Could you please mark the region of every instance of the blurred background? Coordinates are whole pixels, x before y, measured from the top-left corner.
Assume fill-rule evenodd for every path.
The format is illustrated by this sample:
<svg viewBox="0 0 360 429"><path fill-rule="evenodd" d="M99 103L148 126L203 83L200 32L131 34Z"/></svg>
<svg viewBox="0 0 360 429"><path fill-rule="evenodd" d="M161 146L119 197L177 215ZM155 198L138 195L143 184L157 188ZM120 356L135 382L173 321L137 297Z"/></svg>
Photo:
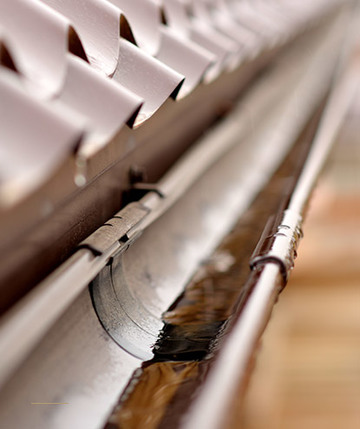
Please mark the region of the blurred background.
<svg viewBox="0 0 360 429"><path fill-rule="evenodd" d="M324 172L314 193L304 228L305 236L300 245L299 256L288 286L281 295L263 339L255 370L247 394L242 427L246 429L274 428L279 429L360 429L360 147L359 143L360 129L360 97L359 93L329 158Z"/></svg>

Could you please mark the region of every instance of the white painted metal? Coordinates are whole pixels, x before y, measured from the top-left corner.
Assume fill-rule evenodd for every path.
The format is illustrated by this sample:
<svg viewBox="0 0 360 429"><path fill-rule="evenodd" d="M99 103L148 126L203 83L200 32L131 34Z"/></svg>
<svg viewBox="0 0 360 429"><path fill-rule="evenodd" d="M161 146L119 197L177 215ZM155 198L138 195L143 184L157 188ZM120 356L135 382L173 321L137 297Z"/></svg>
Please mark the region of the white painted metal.
<svg viewBox="0 0 360 429"><path fill-rule="evenodd" d="M239 106L226 122L207 136L158 185L166 198L152 192L141 200L151 211L140 223L129 231L130 237L146 229L143 234L120 259L124 273L123 281L136 303L142 303L144 319L140 319L135 307L126 308L131 318L141 325L151 318L159 321L161 313L181 291L201 260L210 253L274 171L328 86L336 55L332 47L338 31L333 28L330 33L326 31L318 35L312 55L293 50L278 65ZM77 261L70 261L18 305L0 327L1 356L3 391L0 401L0 418L10 427L22 427L26 421L34 421L37 428L59 427L80 428L99 427L138 361L123 351L109 337L104 347L105 331L99 335L102 329L91 306L86 285L121 247L115 236L114 247L99 258L84 250L76 256ZM52 409L30 405L31 402L70 402L70 407L62 406ZM109 348L116 351L115 363L108 362ZM263 118L261 127L254 129L251 124L259 117ZM158 326L158 322L150 327L153 339ZM20 412L15 412L12 404L23 404ZM65 367L59 364L66 359ZM34 387L35 379L41 381ZM89 323L89 331L83 327ZM91 426L87 416L91 415ZM148 273L153 281L149 283ZM48 388L42 380L48 381Z"/></svg>
<svg viewBox="0 0 360 429"><path fill-rule="evenodd" d="M79 144L88 153L103 149L129 119L138 126L151 116L170 96L181 98L189 95L200 82L210 82L220 74L239 66L242 61L256 57L261 52L292 38L342 0L310 2L286 0L281 2L281 7L276 6L278 2L248 2L161 0L89 0L85 1L61 0L0 0L0 44L9 54L15 66L14 78L24 93L5 97L10 109L18 109L28 98L41 99L47 102L48 109L54 111L53 104L60 105L76 128L81 123L82 132ZM31 142L37 141L33 152L44 146L51 159L58 155L54 145L48 145L45 139L56 140L62 134L51 121L43 125L48 131L42 139L31 127L33 119L30 115L28 121L21 117L19 126L26 129ZM0 206L6 206L30 194L36 187L22 186L15 198L0 199ZM41 175L42 180L30 179L39 186L47 181L49 175ZM24 138L16 142L26 152ZM54 163L48 162L47 170L54 173ZM0 171L3 183L8 177ZM0 102L5 109L4 97L0 96ZM83 178L77 185L84 185L87 179ZM161 19L162 11L166 19L166 26ZM67 144L66 139L59 143L63 148ZM0 63L0 72L8 65Z"/></svg>
<svg viewBox="0 0 360 429"><path fill-rule="evenodd" d="M221 126L203 139L157 186L165 198L151 191L142 201L150 213L127 231L132 238L147 230L118 261L125 276L120 280L119 294L127 291L134 304L127 307L128 319L151 333L151 340L138 352L131 349L134 337L130 338L128 350L145 358L150 356L149 348L161 324L160 315L181 291L201 260L210 253L274 171L307 120L309 115L328 88L342 25L325 31L314 40L312 53L294 49L248 96ZM116 241L121 237L114 237L114 244L102 256L95 256L88 250L81 250L57 272L29 294L2 320L0 328L1 382L4 388L0 394L0 422L5 427L20 427L53 428L99 428L134 370L141 362L117 346L103 330L94 312L86 286L115 254L127 246ZM100 90L109 91L117 108L121 93L135 111L142 99L119 87L112 93L111 88L117 80L145 99L144 117L139 116L138 122L151 115L179 84L182 76L120 36L116 29L113 51L120 55L115 58L101 47L106 34L106 21L91 35L91 20L84 25L79 12L78 17L81 38L93 66L112 76L100 84L98 71L88 69L90 65L65 53L69 81L54 99L48 96L41 100L30 91L22 95L21 80L32 81L32 75L24 65L24 76L0 67L1 71L18 85L8 102L12 109L26 104L38 106L30 113L36 116L36 125L46 104L46 126L60 122L56 115L62 101L71 108L66 112L81 111L84 103L84 115L97 133L110 134L116 130L116 121L104 116L100 106L86 106L89 94L82 100L71 100L70 87L81 82L81 73ZM200 45L209 45L210 51L219 50L218 60L212 72L226 69L230 52L231 62L242 55L239 45L228 34L217 38L219 28L212 28L206 17L186 17L185 29L181 37L200 40ZM71 120L67 125L67 115L62 113L58 136L67 151L74 146L71 138L91 129L90 124L73 129ZM101 17L107 16L106 11L121 13L112 5L101 9L103 0L94 1L90 4L97 6ZM11 41L11 33L5 32L4 38L16 60L24 46L18 49ZM132 74L131 61L136 62L142 82L130 82ZM67 402L58 406L35 406L32 402ZM143 64L157 82L149 88ZM65 32L59 32L59 40L66 45ZM12 86L6 81L5 91L12 91ZM64 75L61 68L55 87ZM202 72L197 72L195 82L203 77ZM126 333L119 331L119 344ZM65 28L69 28L69 21L62 18ZM96 33L102 29L104 33L96 40ZM121 121L125 121L127 114L121 112ZM52 125L50 135L59 129ZM255 129L252 124L261 122L261 126ZM195 44L201 55L208 56ZM164 64L170 57L164 54ZM199 23L196 29L188 26ZM46 134L46 142L52 139Z"/></svg>

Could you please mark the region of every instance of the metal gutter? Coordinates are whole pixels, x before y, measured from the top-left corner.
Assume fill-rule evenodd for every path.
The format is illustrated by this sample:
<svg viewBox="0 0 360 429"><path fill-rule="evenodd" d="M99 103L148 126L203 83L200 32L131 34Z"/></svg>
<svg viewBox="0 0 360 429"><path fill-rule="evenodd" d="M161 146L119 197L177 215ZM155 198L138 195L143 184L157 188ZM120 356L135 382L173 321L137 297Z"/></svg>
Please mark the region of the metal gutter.
<svg viewBox="0 0 360 429"><path fill-rule="evenodd" d="M330 97L323 114L308 157L287 208L274 234L269 237L265 231L265 249L262 239L251 261L251 267L260 273L252 292L244 308L231 325L230 333L220 348L212 369L199 394L183 421L181 429L199 428L220 429L224 425L230 401L239 385L243 384L247 373L248 366L257 342L267 323L278 295L286 283L296 257L296 249L302 235L301 228L304 213L313 188L352 101L359 83L359 64L356 56L356 32L358 17L358 12L351 24L345 43L344 54L337 71Z"/></svg>
<svg viewBox="0 0 360 429"><path fill-rule="evenodd" d="M129 174L133 166L139 166L155 182L202 133L208 127L229 109L237 98L280 51L286 45L290 50L295 38L306 37L317 31L316 26L321 27L336 13L335 3L323 2L321 8L310 6L304 15L289 9L283 18L287 33L275 46L267 37L259 37L260 46L235 69L226 70L216 80L201 82L185 97L176 101L168 99L157 112L140 127L133 129L125 126L118 133L119 108L128 105L121 96L117 102L118 87L113 80L105 79L83 60L71 55L66 55L70 66L67 76L68 88L60 97L73 102L75 110L84 109L91 115L91 127L110 135L106 125L110 117L115 136L111 140L99 138L99 132L92 132L80 143L76 140L57 169L49 171L50 176L32 193L14 205L0 208L1 239L0 244L0 314L7 310L72 254L77 244L85 238L123 206L123 194L130 185ZM31 149L32 159L36 161L53 151L45 140L41 158L34 158L35 151ZM231 31L237 33L242 41L242 26L231 26ZM26 53L31 56L35 53L31 50L15 49L14 54ZM231 14L221 27L228 29L233 19ZM38 3L25 0L20 2L34 8ZM21 150L15 145L6 145L6 151ZM20 138L21 145L32 136L29 130L24 138ZM13 115L18 115L19 108L11 102ZM39 121L26 121L27 125L34 127ZM22 27L15 24L14 37ZM37 52L38 45L33 41L30 46ZM58 107L59 100L52 100L50 104ZM282 7L275 13L281 15L285 12ZM5 127L10 126L14 122L5 120ZM82 94L71 92L72 86ZM216 18L222 20L226 14L221 14ZM3 69L6 76L13 71ZM11 191L10 196L15 197L20 195ZM186 63L182 55L179 63ZM24 119L30 117L26 109ZM168 33L172 29L162 26ZM292 25L287 24L292 15ZM86 91L88 85L94 91ZM18 265L24 267L19 273ZM12 73L15 81L18 74ZM25 180L27 187L32 182ZM45 107L50 103L43 100ZM15 6L8 0L11 8ZM35 138L38 143L43 139ZM188 49L188 43L182 44ZM99 101L105 102L105 108ZM94 114L98 117L94 123ZM21 127L22 133L27 128ZM68 6L73 6L70 0ZM27 24L32 25L32 19Z"/></svg>
<svg viewBox="0 0 360 429"><path fill-rule="evenodd" d="M2 321L0 328L0 349L2 356L0 380L4 382L74 299L101 270L113 256L125 251L133 241L152 223L179 200L212 165L220 173L217 161L228 154L228 158L233 158L231 150L235 150L238 161L234 171L239 171L236 181L231 183L232 197L224 200L232 213L222 227L212 228L219 236L228 229L244 207L248 204L274 170L300 131L318 102L326 92L336 54L334 49L343 28L340 20L337 25L323 31L312 54L302 52L301 47L284 56L272 73L265 77L256 89L250 93L218 128L207 135L154 187L157 191L151 191L139 201L121 211L81 245L79 250L63 265L14 307ZM239 191L239 182L244 193L237 201L235 196ZM253 121L263 124L256 131L251 126ZM213 237L211 246L216 245ZM249 167L256 164L256 170ZM219 201L213 201L215 208ZM220 195L226 196L222 190Z"/></svg>

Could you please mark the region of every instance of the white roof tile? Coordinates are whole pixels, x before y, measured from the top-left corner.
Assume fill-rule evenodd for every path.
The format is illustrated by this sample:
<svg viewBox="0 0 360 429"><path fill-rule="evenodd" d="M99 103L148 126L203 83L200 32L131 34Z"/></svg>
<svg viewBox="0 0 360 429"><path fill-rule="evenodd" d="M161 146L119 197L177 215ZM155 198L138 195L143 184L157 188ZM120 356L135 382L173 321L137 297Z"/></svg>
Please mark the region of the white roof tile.
<svg viewBox="0 0 360 429"><path fill-rule="evenodd" d="M96 68L108 75L112 75L118 65L118 61L120 42L120 27L123 22L121 10L105 0L41 0L45 3L69 19L75 29L81 40L90 63Z"/></svg>
<svg viewBox="0 0 360 429"><path fill-rule="evenodd" d="M73 151L80 141L83 131L82 124L71 120L65 112L47 102L29 95L25 89L19 84L19 80L15 72L6 69L0 68L0 166L0 199L3 204L10 204L32 190L46 179L61 162Z"/></svg>
<svg viewBox="0 0 360 429"><path fill-rule="evenodd" d="M161 11L158 3L153 0L107 0L109 1L123 11L130 26L137 45L146 52L152 55L157 56L161 42Z"/></svg>
<svg viewBox="0 0 360 429"><path fill-rule="evenodd" d="M128 122L142 106L143 100L134 93L128 90L113 80L106 78L100 73L85 62L72 54L68 54L67 58L68 62L68 70L64 86L56 101L65 107L83 115L85 119L85 124L87 131L87 138L93 142L97 142L97 146L103 146L111 139L124 123Z"/></svg>
<svg viewBox="0 0 360 429"><path fill-rule="evenodd" d="M31 1L25 0L0 0L0 32L18 70L26 76L29 85L40 92L54 93L58 91L65 77L66 71L66 65L65 56L68 49L68 38L69 22L63 17L36 0Z"/></svg>
<svg viewBox="0 0 360 429"><path fill-rule="evenodd" d="M304 28L331 6L344 0L277 0L269 1L199 0L0 0L0 203L25 195L46 179L63 158L70 154L76 144L89 145L96 150L104 146L126 123L139 125L151 116L170 97L185 97L201 82L209 82L222 73L239 65L244 59L253 57L266 48L282 42ZM16 194L9 191L16 188Z"/></svg>

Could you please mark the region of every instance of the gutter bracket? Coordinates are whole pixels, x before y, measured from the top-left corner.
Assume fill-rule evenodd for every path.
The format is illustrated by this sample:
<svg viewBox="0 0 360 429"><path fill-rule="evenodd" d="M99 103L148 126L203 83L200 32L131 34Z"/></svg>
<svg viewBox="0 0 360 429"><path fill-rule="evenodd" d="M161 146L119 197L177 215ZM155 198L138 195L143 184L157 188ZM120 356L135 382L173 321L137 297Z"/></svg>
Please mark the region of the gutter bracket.
<svg viewBox="0 0 360 429"><path fill-rule="evenodd" d="M297 256L297 249L300 241L303 236L302 227L303 220L301 215L291 210L284 210L282 216L281 220L279 225L274 224L274 217L270 218L250 260L250 268L253 270L268 263L275 263L279 265L281 274L285 285L288 281L289 275L294 266L294 262Z"/></svg>

